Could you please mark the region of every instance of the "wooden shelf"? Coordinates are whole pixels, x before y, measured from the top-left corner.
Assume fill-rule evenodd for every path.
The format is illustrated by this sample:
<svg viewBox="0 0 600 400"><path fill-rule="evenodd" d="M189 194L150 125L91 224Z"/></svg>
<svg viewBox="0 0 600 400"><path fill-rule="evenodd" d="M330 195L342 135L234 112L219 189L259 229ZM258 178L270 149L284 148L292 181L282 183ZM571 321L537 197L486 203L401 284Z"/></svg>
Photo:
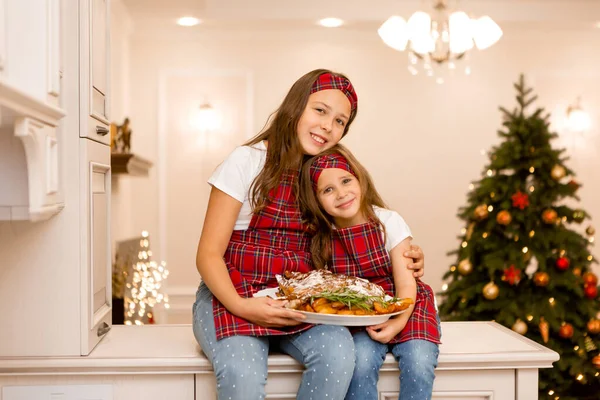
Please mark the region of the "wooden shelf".
<svg viewBox="0 0 600 400"><path fill-rule="evenodd" d="M152 167L153 163L143 158L131 153L111 153L111 166L113 175L120 174L127 174L131 176L148 176L149 170Z"/></svg>

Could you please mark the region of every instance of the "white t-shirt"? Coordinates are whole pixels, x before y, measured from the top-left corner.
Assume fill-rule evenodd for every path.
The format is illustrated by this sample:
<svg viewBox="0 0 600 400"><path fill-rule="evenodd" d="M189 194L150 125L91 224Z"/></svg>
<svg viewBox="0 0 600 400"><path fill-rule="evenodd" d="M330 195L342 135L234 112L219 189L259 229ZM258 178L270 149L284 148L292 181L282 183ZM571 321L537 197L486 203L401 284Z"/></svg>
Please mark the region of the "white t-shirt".
<svg viewBox="0 0 600 400"><path fill-rule="evenodd" d="M251 146L240 146L233 150L231 154L219 165L209 179L208 183L242 203L242 207L235 223L234 230L244 230L248 229L252 216L252 208L250 204L249 192L251 184L264 167L266 158L267 150L263 141Z"/></svg>
<svg viewBox="0 0 600 400"><path fill-rule="evenodd" d="M400 243L407 238L412 236L410 229L403 218L395 211L381 208L379 207L373 207L375 213L385 227L386 241L385 248L389 252Z"/></svg>

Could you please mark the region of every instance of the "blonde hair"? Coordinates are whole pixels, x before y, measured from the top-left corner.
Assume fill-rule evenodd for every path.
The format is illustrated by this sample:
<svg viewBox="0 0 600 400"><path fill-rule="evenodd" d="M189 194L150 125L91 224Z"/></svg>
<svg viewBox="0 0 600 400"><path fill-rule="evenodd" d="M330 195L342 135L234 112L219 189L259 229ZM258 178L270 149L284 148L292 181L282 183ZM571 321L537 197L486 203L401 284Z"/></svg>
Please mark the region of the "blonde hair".
<svg viewBox="0 0 600 400"><path fill-rule="evenodd" d="M314 162L321 157L332 154L338 154L346 159L359 183L362 195L359 210L370 223L380 226L385 231L384 227L373 210L373 206L386 208L386 205L374 186L371 176L346 147L339 144L307 160L303 165L300 180L300 189L299 200L303 218L307 223L314 234L311 244L311 252L314 265L318 269L325 268L331 260L331 252L332 248L331 239L334 223L333 218L325 212L318 199L312 182L310 169Z"/></svg>
<svg viewBox="0 0 600 400"><path fill-rule="evenodd" d="M280 185L284 173L291 172L297 174L301 168L304 157L304 153L297 135L297 125L307 105L312 86L320 75L327 73L348 80L343 74L333 72L326 69L316 69L306 74L297 80L290 89L280 106L269 118L262 131L244 145L254 145L264 140L268 142L267 154L264 168L254 180L251 186L250 195L253 213L257 213L264 208L269 197L269 193ZM342 137L346 135L352 122L356 118L357 108L350 111L348 122L345 127ZM299 189L295 178L294 191L297 197Z"/></svg>

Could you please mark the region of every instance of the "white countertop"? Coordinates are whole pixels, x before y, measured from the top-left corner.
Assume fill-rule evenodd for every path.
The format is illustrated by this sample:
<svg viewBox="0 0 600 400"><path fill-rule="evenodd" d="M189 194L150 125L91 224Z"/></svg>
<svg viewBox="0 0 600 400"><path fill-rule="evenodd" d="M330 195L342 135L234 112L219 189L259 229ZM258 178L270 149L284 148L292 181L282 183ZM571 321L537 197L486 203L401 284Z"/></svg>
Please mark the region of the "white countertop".
<svg viewBox="0 0 600 400"><path fill-rule="evenodd" d="M11 358L0 358L0 375L95 374L141 374L212 373L211 365L201 351L193 335L191 325L169 325L125 326L119 325L112 328L88 357ZM538 344L494 322L443 322L438 370L542 368L550 367L560 357L557 353ZM269 357L269 370L283 372L301 371L302 367L290 357L285 355L276 354ZM388 354L383 370L398 369L392 355Z"/></svg>

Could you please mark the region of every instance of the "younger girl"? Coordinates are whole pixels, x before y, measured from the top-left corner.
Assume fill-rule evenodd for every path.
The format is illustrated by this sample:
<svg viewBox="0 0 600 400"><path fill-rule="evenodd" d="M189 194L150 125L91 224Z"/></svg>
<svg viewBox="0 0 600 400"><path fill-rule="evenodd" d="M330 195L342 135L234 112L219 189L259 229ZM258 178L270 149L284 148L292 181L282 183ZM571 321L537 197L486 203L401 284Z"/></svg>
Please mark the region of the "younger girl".
<svg viewBox="0 0 600 400"><path fill-rule="evenodd" d="M401 298L409 297L417 301L406 312L385 322L354 333L356 366L346 399L378 399L377 384L380 370L389 349L399 362L400 374L400 400L431 400L435 369L439 352L440 335L438 319L431 288L414 277L405 267L409 260L403 255L410 246L411 236L410 229L399 214L387 209L363 166L343 146L339 145L312 158L304 164L301 180L300 199L305 218L316 232L311 244L311 251L316 268L329 268L332 272L365 278L383 287L389 295Z"/></svg>

